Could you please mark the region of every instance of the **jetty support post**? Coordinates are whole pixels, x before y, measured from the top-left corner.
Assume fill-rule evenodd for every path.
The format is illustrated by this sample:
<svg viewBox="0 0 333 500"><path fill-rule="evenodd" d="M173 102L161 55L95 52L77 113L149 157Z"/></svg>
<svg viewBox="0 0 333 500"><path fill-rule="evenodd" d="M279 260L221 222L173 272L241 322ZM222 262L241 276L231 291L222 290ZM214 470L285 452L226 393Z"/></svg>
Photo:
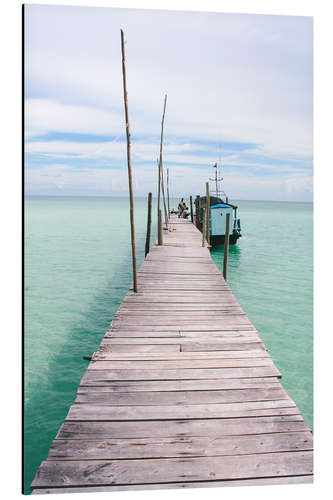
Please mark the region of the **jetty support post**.
<svg viewBox="0 0 333 500"><path fill-rule="evenodd" d="M190 195L190 211L191 219L192 225L194 220L193 215L193 204L192 195Z"/></svg>
<svg viewBox="0 0 333 500"><path fill-rule="evenodd" d="M151 225L151 221L152 201L152 194L150 191L148 194L148 204L147 223L146 243L145 246L145 258L149 252L150 245Z"/></svg>
<svg viewBox="0 0 333 500"><path fill-rule="evenodd" d="M199 228L200 217L200 213L199 202L200 197L198 194L195 199L195 207L196 223L196 227Z"/></svg>
<svg viewBox="0 0 333 500"><path fill-rule="evenodd" d="M160 208L158 211L158 245L163 245L162 227L162 212Z"/></svg>
<svg viewBox="0 0 333 500"><path fill-rule="evenodd" d="M124 40L124 34L121 28L121 39L122 61L123 85L125 116L126 127L127 149L128 178L129 184L130 210L131 237L132 253L133 277L133 289L135 293L138 291L137 282L136 255L135 231L134 220L134 202L132 182L131 154L131 148L130 131L128 109L128 98L127 93L126 72L125 53Z"/></svg>
<svg viewBox="0 0 333 500"><path fill-rule="evenodd" d="M161 165L158 159L157 158L158 172L158 193L157 214L157 228L158 244L159 246L163 245L162 232L162 217L160 217L160 211L161 213L160 207L160 203L161 183Z"/></svg>
<svg viewBox="0 0 333 500"><path fill-rule="evenodd" d="M165 228L163 229L168 229L168 216L167 212L165 194L164 183L164 179L163 164L161 164L161 180L162 186L161 184L162 189L163 201L164 212L165 222Z"/></svg>
<svg viewBox="0 0 333 500"><path fill-rule="evenodd" d="M157 159L158 177L158 186L157 203L157 226L159 223L159 216L160 202L161 184L161 172L159 160Z"/></svg>
<svg viewBox="0 0 333 500"><path fill-rule="evenodd" d="M206 216L206 239L209 247L210 245L210 201L209 186L209 182L206 182L206 212L205 210Z"/></svg>
<svg viewBox="0 0 333 500"><path fill-rule="evenodd" d="M227 273L228 261L229 247L229 243L230 223L230 213L226 214L226 229L225 233L224 250L223 272L223 276L226 281L227 279Z"/></svg>
<svg viewBox="0 0 333 500"><path fill-rule="evenodd" d="M167 199L168 213L168 217L170 217L170 209L169 192L169 168L167 168Z"/></svg>
<svg viewBox="0 0 333 500"><path fill-rule="evenodd" d="M202 234L202 247L206 246L205 245L205 241L206 225L206 210L207 209L203 208L203 217Z"/></svg>

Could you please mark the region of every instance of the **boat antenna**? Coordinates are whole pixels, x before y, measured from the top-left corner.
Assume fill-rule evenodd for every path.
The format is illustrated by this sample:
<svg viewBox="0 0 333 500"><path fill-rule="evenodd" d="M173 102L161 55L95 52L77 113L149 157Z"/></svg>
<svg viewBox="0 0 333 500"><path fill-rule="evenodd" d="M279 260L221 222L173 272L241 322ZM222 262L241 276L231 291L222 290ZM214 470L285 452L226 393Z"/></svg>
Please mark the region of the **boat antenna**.
<svg viewBox="0 0 333 500"><path fill-rule="evenodd" d="M224 179L223 178L218 176L218 166L216 162L213 166L214 169L215 167L215 176L214 178L210 178L211 181L215 181L216 189L216 197L220 196L219 195L218 186L218 182L220 182Z"/></svg>

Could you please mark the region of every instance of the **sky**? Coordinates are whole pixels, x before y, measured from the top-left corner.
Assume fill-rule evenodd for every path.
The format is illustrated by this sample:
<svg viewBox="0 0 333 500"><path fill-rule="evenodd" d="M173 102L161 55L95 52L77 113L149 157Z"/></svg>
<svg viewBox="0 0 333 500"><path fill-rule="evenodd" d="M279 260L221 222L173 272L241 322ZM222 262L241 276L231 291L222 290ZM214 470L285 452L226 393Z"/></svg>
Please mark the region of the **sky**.
<svg viewBox="0 0 333 500"><path fill-rule="evenodd" d="M204 194L206 181L214 175L213 165L217 162L221 167L223 189L232 200L312 201L313 177L313 50L311 17L162 11L127 9L25 5L25 192L29 195L61 195L128 196L126 141L121 61L120 28L124 30L126 41L126 63L134 190L135 196L146 196L149 191L157 195L157 163L164 95L168 94L164 130L163 168L169 168L171 197Z"/></svg>

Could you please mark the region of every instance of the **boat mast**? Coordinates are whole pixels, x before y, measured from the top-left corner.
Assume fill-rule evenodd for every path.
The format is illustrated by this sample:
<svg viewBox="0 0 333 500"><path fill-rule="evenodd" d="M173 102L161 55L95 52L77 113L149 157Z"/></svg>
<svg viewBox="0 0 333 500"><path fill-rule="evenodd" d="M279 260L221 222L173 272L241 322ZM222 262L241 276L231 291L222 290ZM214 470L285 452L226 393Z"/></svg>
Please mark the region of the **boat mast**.
<svg viewBox="0 0 333 500"><path fill-rule="evenodd" d="M218 171L217 173L218 167L216 162L214 166L213 164L213 168L215 168L215 178L210 178L211 181L215 181L216 189L216 197L220 196L219 195L218 186L218 182L220 182L224 179L221 177L222 178L218 178Z"/></svg>
<svg viewBox="0 0 333 500"><path fill-rule="evenodd" d="M215 176L216 190L216 196L218 196L218 188L217 173L217 169L216 167Z"/></svg>

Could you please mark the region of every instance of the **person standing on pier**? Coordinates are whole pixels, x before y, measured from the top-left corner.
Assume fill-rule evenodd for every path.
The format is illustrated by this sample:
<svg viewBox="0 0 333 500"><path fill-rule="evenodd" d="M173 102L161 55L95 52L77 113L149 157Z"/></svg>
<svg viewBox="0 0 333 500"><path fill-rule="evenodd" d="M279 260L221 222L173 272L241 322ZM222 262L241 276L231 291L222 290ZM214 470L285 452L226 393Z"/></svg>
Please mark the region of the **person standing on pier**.
<svg viewBox="0 0 333 500"><path fill-rule="evenodd" d="M178 218L181 218L183 214L183 212L186 207L185 203L183 198L182 198L178 206Z"/></svg>

